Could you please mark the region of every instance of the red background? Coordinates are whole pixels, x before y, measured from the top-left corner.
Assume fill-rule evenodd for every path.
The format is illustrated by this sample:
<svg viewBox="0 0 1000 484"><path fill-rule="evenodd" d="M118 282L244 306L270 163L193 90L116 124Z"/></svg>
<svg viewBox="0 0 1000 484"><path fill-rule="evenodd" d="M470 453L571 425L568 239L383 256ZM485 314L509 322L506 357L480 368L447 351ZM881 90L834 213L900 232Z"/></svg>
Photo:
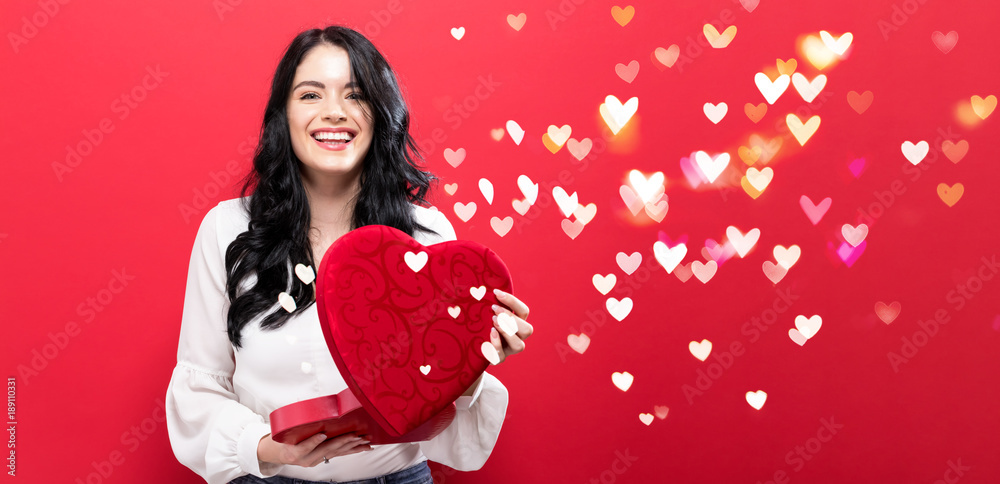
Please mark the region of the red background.
<svg viewBox="0 0 1000 484"><path fill-rule="evenodd" d="M948 463L965 465L962 483L1000 480L997 354L1000 344L1000 283L981 260L1000 253L997 116L969 117L971 96L1000 95L995 32L1000 10L994 2L764 0L750 13L736 1L634 2L635 16L624 28L613 20L610 3L591 0L531 2L297 2L293 5L214 2L53 2L11 1L0 15L3 112L0 242L5 330L2 368L16 380L17 475L25 482L200 482L172 456L159 408L173 366L188 262L198 223L212 205L236 195L235 181L246 172L274 67L287 44L300 30L339 22L364 31L390 60L406 89L417 138L425 141L429 168L459 189L452 197L437 187L432 201L448 215L460 236L487 244L505 258L537 331L524 352L493 370L510 391L511 403L497 447L483 470L467 474L436 468L437 482L766 482L785 473L791 482L923 482L956 477ZM687 236L690 264L706 238L721 241L729 225L763 232L753 252L724 262L710 282L682 281L653 264L652 244L661 230L672 240ZM804 147L786 134L773 161L774 180L759 198L718 187L747 170L736 153L752 133L782 137L784 115L804 107L823 122ZM830 77L819 102L810 108L791 86L756 125L743 112L743 104L764 102L752 79L757 72L774 73L777 59L797 59L799 72ZM661 223L629 213L617 192L631 169L666 174L670 211ZM853 224L896 179L904 189L871 225L865 252L850 268L827 252L845 223ZM704 22L738 26L736 38L725 49L691 48L692 62L660 70L650 57L656 47L697 45ZM691 357L688 342L710 339L718 356L736 341L746 350L690 403L681 390L713 365ZM596 216L575 240L564 235L550 191L555 183L598 207ZM855 35L846 57L820 72L804 58L799 42L821 30ZM698 149L734 157L714 188L690 189L678 161ZM571 125L573 138L596 141L586 164L544 147L541 138L548 125ZM896 371L887 358L940 309L951 319ZM613 137L597 111L608 94L639 99L638 114ZM802 258L776 286L760 270L774 245L799 244ZM621 322L611 319L590 278L614 273L619 281L608 297L632 297L635 309ZM740 328L769 309L781 289L799 298L753 343ZM524 217L512 210L520 173L543 185L537 205ZM822 315L823 327L802 347L786 335L799 315ZM844 426L798 467L794 451L824 432L822 417ZM106 135L68 171L58 169L70 149L81 145L105 119ZM814 227L798 205L800 195L834 199L828 214ZM939 129L969 143L969 153L957 164L942 156ZM926 139L933 152L915 170L902 155L900 145ZM521 145L489 135L511 118L527 132ZM937 198L938 183L964 183L965 195L951 208ZM629 277L614 262L617 252L641 252L644 267ZM888 326L873 311L877 301L901 303L901 315ZM872 106L860 115L846 102L848 91L873 92ZM933 31L959 32L958 45L945 54L930 40ZM701 105L725 101L730 112L717 126L706 119ZM583 355L567 349L567 336L584 331L593 341ZM614 66L636 60L641 68L632 84L616 76ZM451 206L474 201L480 207L469 223L458 220ZM492 217L514 217L515 228L501 238L489 225ZM658 405L670 407L668 416L645 426L637 417ZM610 374L626 370L636 378L627 393L613 386ZM490 206L475 187L481 176L492 180L497 194ZM959 308L951 292L970 282L979 290ZM761 389L769 395L761 411L749 407L744 393ZM494 91L473 103L480 76L495 80ZM108 293L114 270L133 278L119 293ZM468 150L457 169L444 161L444 148ZM507 25L506 16L525 12L528 20L519 32ZM866 158L866 169L856 179L847 167L854 158ZM452 106L464 102L477 107L456 118ZM87 300L103 296L99 311L87 312ZM121 95L143 98L125 110ZM461 41L449 35L454 26L467 29ZM589 313L605 323L585 325Z"/></svg>

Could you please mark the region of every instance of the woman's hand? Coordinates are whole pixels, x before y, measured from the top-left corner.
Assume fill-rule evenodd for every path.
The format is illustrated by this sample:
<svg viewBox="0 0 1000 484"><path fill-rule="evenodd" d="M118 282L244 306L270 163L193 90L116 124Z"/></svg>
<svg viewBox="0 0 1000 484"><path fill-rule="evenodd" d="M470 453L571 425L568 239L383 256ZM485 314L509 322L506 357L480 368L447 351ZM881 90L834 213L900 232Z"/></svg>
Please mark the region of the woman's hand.
<svg viewBox="0 0 1000 484"><path fill-rule="evenodd" d="M514 296L498 289L493 290L500 303L507 307L493 305L495 315L493 316L494 328L491 332L491 341L495 347L499 356L499 362L503 362L506 357L523 351L525 347L524 341L533 333L533 326L526 321L530 310L524 303Z"/></svg>
<svg viewBox="0 0 1000 484"><path fill-rule="evenodd" d="M310 467L326 462L332 457L354 454L372 449L367 439L354 433L348 433L328 440L324 434L320 433L313 436L296 445L279 443L273 440L269 434L259 441L257 452L258 460L262 462Z"/></svg>

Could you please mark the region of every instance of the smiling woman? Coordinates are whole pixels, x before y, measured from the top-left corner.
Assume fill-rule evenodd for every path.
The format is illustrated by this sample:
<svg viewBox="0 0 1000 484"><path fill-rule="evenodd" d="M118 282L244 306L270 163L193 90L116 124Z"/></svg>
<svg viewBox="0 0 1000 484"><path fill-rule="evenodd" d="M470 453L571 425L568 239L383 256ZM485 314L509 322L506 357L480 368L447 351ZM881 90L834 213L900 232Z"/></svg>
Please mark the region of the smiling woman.
<svg viewBox="0 0 1000 484"><path fill-rule="evenodd" d="M409 114L392 69L371 43L355 31L339 26L302 32L291 42L275 73L251 172L245 179L241 198L221 202L205 215L197 235L189 269L177 362L167 393L167 419L171 445L178 460L212 483L299 483L382 479L377 482L431 483L428 458L460 470L478 470L492 452L507 410L507 388L486 372L458 399L455 420L437 436L425 442L371 446L365 435L315 435L294 446L274 441L265 417L278 408L299 401L341 393L347 386L329 352L319 323L311 268L316 267L332 243L348 231L367 225L385 225L401 230L424 245L455 239L455 231L442 213L421 206L433 177L416 163L421 158L409 130ZM490 339L500 360L524 349L524 341L532 332L526 305L510 294L498 292L498 300L507 307L494 306L494 314L510 314L517 330L501 334L494 319ZM309 278L294 268L309 268Z"/></svg>

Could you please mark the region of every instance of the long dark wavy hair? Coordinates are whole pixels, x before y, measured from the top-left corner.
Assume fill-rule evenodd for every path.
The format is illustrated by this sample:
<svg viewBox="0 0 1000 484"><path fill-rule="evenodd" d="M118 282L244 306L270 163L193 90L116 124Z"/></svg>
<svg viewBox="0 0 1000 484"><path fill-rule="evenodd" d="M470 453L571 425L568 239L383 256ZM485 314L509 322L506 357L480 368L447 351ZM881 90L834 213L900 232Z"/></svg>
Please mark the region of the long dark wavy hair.
<svg viewBox="0 0 1000 484"><path fill-rule="evenodd" d="M240 234L226 250L227 292L231 304L227 315L229 339L237 349L241 346L241 330L264 311L272 310L260 323L263 329L277 328L315 302L314 289L297 278L290 269L299 262L318 269L309 240L310 210L300 173L300 162L293 150L286 108L296 70L301 61L312 48L324 44L339 46L348 52L351 68L351 80L357 83L368 107L365 113L373 127L373 140L362 163L359 192L353 201L352 229L371 224L388 225L413 236L416 230L434 232L416 221L412 204L426 204L425 196L434 177L417 164L424 159L409 131L409 112L394 74L387 61L369 40L354 30L339 26L303 31L292 40L277 67L273 79L251 172L243 179L243 207L250 215L248 230ZM290 313L279 307L272 309L283 290L296 300L296 310ZM255 274L257 283L247 289L241 288Z"/></svg>

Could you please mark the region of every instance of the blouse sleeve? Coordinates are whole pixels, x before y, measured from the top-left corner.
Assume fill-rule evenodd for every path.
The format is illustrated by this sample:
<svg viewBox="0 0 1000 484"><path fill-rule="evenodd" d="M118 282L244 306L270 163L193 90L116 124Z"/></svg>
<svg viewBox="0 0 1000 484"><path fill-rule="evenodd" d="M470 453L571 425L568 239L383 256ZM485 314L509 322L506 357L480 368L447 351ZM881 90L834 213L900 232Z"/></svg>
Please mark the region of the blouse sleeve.
<svg viewBox="0 0 1000 484"><path fill-rule="evenodd" d="M505 416L508 403L508 391L494 375L485 372L480 384L472 397L462 396L456 402L456 416L453 422L440 434L431 440L420 443L421 451L431 460L461 471L471 471L480 469L490 455L498 438ZM437 212L432 228L441 235L441 241L457 239L454 229L443 213Z"/></svg>
<svg viewBox="0 0 1000 484"><path fill-rule="evenodd" d="M257 447L260 439L270 433L270 427L261 416L239 402L233 390L232 378L235 366L234 353L226 332L226 313L229 304L225 291L225 267L218 226L223 209L217 205L206 214L197 233L190 261L183 307L177 359L166 394L166 412L169 441L177 459L211 484L225 483L247 473L264 478L274 475L284 466L268 464L261 465L257 458Z"/></svg>

